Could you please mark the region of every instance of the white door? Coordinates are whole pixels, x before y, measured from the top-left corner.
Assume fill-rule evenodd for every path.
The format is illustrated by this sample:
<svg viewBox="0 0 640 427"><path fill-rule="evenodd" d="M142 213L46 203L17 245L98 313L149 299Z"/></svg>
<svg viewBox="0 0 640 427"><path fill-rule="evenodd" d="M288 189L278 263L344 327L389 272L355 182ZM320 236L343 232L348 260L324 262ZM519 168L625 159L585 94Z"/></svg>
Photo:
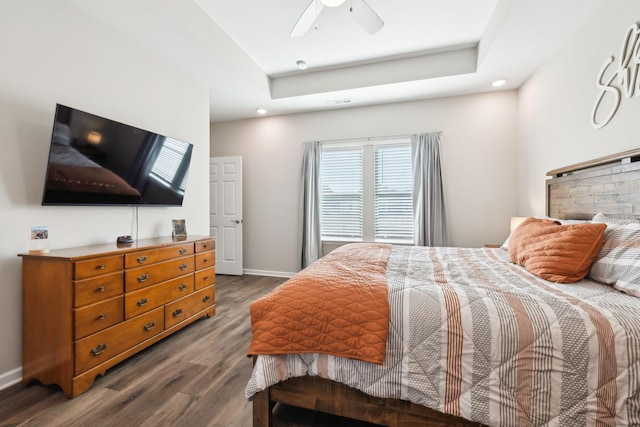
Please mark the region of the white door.
<svg viewBox="0 0 640 427"><path fill-rule="evenodd" d="M210 234L216 237L216 273L228 275L243 275L243 250L242 246L243 238L242 207L242 157L218 157L210 158Z"/></svg>

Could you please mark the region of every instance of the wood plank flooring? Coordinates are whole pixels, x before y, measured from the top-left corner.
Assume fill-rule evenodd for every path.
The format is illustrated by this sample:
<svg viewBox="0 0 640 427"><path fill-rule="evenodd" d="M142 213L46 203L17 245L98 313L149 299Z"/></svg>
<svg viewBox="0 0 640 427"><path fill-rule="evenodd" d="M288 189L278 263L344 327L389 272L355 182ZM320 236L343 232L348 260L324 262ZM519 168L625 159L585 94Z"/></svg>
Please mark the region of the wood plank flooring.
<svg viewBox="0 0 640 427"><path fill-rule="evenodd" d="M204 426L247 427L252 425L252 405L244 397L244 390L250 374L252 362L246 355L250 340L249 304L282 283L286 279L255 276L217 276L216 278L216 317L209 319L202 319L114 367L97 379L89 391L73 399L67 399L57 386L44 386L36 382L25 388L18 384L0 392L0 426L76 426L80 427L179 426ZM275 425L279 427L310 426L371 426L366 424L290 407L276 407Z"/></svg>

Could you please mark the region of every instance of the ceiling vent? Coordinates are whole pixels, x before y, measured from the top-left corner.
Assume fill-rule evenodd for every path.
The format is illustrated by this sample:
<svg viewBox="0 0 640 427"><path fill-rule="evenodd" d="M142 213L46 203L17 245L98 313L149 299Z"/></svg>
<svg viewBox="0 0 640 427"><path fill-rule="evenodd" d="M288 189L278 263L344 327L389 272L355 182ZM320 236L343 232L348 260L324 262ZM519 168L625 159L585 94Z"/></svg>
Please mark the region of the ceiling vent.
<svg viewBox="0 0 640 427"><path fill-rule="evenodd" d="M330 100L326 101L326 104L330 105L335 106L343 105L351 103L353 101L350 99L339 99L335 100Z"/></svg>

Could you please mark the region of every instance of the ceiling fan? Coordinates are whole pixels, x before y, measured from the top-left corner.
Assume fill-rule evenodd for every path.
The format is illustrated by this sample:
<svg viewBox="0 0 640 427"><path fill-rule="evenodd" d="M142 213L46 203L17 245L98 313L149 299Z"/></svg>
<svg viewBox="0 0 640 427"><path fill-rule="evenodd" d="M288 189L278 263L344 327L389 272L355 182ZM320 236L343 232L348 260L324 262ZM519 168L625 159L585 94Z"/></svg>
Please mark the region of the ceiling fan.
<svg viewBox="0 0 640 427"><path fill-rule="evenodd" d="M318 16L325 6L330 7L337 7L343 4L347 0L312 0L299 19L290 34L290 37L300 37L306 34L314 24ZM378 32L384 25L384 23L372 8L363 0L350 0L349 11L353 17L368 34L372 35Z"/></svg>

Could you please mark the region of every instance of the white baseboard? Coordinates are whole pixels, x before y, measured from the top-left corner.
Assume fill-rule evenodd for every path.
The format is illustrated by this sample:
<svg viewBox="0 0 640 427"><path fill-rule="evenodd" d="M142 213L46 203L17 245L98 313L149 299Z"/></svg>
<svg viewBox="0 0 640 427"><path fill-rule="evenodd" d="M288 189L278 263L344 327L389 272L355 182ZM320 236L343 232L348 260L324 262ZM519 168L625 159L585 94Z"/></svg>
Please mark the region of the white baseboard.
<svg viewBox="0 0 640 427"><path fill-rule="evenodd" d="M22 368L20 367L2 374L0 374L0 390L3 390L11 386L20 382L22 378Z"/></svg>
<svg viewBox="0 0 640 427"><path fill-rule="evenodd" d="M247 275L252 275L263 276L274 277L291 278L296 273L286 272L282 272L272 271L260 270L246 269L242 272Z"/></svg>

